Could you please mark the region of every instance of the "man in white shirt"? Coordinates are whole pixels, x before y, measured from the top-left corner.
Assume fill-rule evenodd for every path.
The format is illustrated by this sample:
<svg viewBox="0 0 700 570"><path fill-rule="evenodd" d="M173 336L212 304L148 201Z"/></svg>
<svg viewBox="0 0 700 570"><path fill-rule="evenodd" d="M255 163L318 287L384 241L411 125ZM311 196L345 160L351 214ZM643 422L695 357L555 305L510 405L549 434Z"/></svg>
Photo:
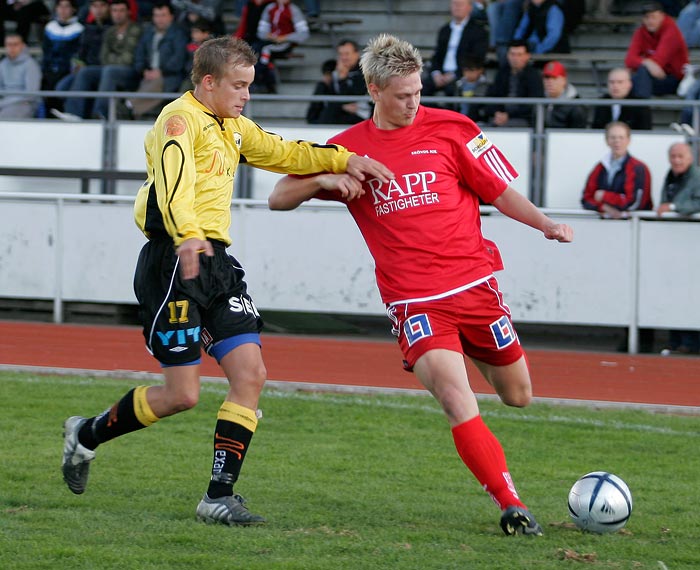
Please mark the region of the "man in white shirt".
<svg viewBox="0 0 700 570"><path fill-rule="evenodd" d="M460 76L460 70L458 64L461 55L468 54L478 59L485 60L489 41L489 35L483 19L478 17L473 8L472 0L450 0L451 21L440 28L438 32L436 48L431 59L430 72L422 77L423 86L422 95L427 96L435 95L438 91L443 91L445 95L455 95L455 82Z"/></svg>

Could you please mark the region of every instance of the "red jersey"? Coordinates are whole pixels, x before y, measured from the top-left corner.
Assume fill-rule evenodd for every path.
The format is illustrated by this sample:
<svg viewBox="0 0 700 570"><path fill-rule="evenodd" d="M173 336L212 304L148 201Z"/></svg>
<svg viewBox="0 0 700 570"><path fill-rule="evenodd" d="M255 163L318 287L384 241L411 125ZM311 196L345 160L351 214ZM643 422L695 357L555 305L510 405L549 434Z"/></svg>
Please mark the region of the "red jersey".
<svg viewBox="0 0 700 570"><path fill-rule="evenodd" d="M370 118L333 137L329 142L341 144L353 152L373 158L387 165L395 173L396 179L384 185L377 178L364 181L365 195L346 204L361 231L375 262L377 284L384 303L441 298L485 281L493 273L494 253L488 251L481 233L479 202L492 203L518 174L511 164L470 119L455 112L421 106L412 125L394 130L379 130ZM337 193L321 191L316 197L342 201Z"/></svg>

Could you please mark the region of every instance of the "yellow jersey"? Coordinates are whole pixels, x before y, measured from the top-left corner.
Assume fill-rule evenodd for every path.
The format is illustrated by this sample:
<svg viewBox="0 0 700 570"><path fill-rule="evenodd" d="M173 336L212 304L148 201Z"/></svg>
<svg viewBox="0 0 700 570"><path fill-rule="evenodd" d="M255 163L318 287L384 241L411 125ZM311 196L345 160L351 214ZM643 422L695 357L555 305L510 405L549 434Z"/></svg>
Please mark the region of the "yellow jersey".
<svg viewBox="0 0 700 570"><path fill-rule="evenodd" d="M166 106L144 139L148 177L137 193L134 210L136 224L147 237L166 233L171 236L176 247L189 238L220 240L230 246L230 210L235 172L240 162L278 173L310 174L324 171L338 173L344 172L351 153L340 145L322 145L305 141L290 141L262 129L254 122L244 116L221 119L198 101L190 91Z"/></svg>

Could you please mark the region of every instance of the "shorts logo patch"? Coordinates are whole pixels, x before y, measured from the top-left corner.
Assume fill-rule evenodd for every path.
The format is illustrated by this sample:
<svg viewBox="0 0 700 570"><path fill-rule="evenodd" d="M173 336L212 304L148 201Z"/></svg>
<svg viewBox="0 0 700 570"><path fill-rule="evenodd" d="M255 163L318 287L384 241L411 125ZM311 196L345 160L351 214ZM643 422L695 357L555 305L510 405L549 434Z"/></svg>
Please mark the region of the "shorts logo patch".
<svg viewBox="0 0 700 570"><path fill-rule="evenodd" d="M419 340L426 337L432 336L432 331L427 314L420 314L418 315L413 315L406 320L403 325L404 332L410 347Z"/></svg>
<svg viewBox="0 0 700 570"><path fill-rule="evenodd" d="M396 315L396 306L388 306L386 309L386 313L389 319L391 320L392 324L391 332L394 336L398 337L400 333L399 323L399 319Z"/></svg>
<svg viewBox="0 0 700 570"><path fill-rule="evenodd" d="M177 352L182 350L186 350L187 347L200 342L200 326L190 328L173 330L168 330L164 332L156 331L157 336L163 347L168 347L169 351Z"/></svg>
<svg viewBox="0 0 700 570"><path fill-rule="evenodd" d="M200 337L202 342L205 347L208 347L211 343L212 345L213 340L212 336L206 328L202 328L201 330Z"/></svg>
<svg viewBox="0 0 700 570"><path fill-rule="evenodd" d="M517 337L510 321L507 316L504 316L489 325L498 349L502 349L508 346L517 340Z"/></svg>

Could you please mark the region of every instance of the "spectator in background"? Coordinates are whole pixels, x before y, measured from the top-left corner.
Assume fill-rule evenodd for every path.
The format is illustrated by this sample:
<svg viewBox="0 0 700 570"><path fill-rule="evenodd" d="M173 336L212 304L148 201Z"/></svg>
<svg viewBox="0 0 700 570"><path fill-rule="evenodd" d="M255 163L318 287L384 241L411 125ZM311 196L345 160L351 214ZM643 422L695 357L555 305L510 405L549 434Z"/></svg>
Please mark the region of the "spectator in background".
<svg viewBox="0 0 700 570"><path fill-rule="evenodd" d="M468 54L476 58L485 59L489 42L489 34L482 20L472 17L473 9L472 0L450 0L451 21L440 28L438 32L436 45L431 59L429 73L424 73L422 95L430 96L442 91L446 95L450 96L455 94L455 82L460 76L459 60L460 56Z"/></svg>
<svg viewBox="0 0 700 570"><path fill-rule="evenodd" d="M321 68L321 80L316 83L314 90L313 95L332 95L333 72L335 71L337 63L335 59L330 59L323 62ZM329 103L328 101L311 101L308 107L306 115L306 121L310 124L318 124L325 108Z"/></svg>
<svg viewBox="0 0 700 570"><path fill-rule="evenodd" d="M43 0L0 0L0 41L4 41L5 31L5 21L16 21L16 27L15 32L21 36L25 45L29 42L31 29L32 24L39 24L43 30L44 25L49 21L51 14L47 6Z"/></svg>
<svg viewBox="0 0 700 570"><path fill-rule="evenodd" d="M19 33L8 33L3 41L6 55L0 62L0 118L30 118L35 115L39 102L39 98L22 95L2 95L2 91L39 91L41 83L41 70L39 65L29 53L22 37Z"/></svg>
<svg viewBox="0 0 700 570"><path fill-rule="evenodd" d="M234 36L245 41L255 49L259 53L260 45L257 36L257 31L260 19L265 8L269 4L275 0L250 0L243 6L238 27Z"/></svg>
<svg viewBox="0 0 700 570"><path fill-rule="evenodd" d="M679 142L671 145L668 152L670 167L663 184L661 195L661 202L657 209L659 215L668 212L675 212L682 215L688 215L700 213L700 167L694 164L692 149L688 143Z"/></svg>
<svg viewBox="0 0 700 570"><path fill-rule="evenodd" d="M691 0L680 12L676 22L678 27L686 42L686 44L689 48L700 47L700 0Z"/></svg>
<svg viewBox="0 0 700 570"><path fill-rule="evenodd" d="M191 79L191 75L193 64L194 53L202 44L213 36L212 25L208 20L201 19L192 23L190 30L190 37L191 41L186 45L187 53L187 59L185 73L185 77L178 91L183 92L194 89L194 86Z"/></svg>
<svg viewBox="0 0 700 570"><path fill-rule="evenodd" d="M367 89L362 72L359 65L360 57L359 47L356 42L348 39L343 39L336 46L337 59L335 68L332 72L328 95L345 95L362 96L367 95ZM370 116L370 106L366 101L352 102L339 102L331 101L324 105L316 122L320 124L357 124Z"/></svg>
<svg viewBox="0 0 700 570"><path fill-rule="evenodd" d="M603 129L609 123L615 121L621 121L629 125L632 130L652 130L652 118L650 106L627 106L618 101L640 99L631 92L633 85L629 69L623 67L610 70L607 79L608 93L601 98L615 100L615 104L595 107L592 124L592 128Z"/></svg>
<svg viewBox="0 0 700 570"><path fill-rule="evenodd" d="M143 32L135 52L133 66L139 77L138 91L143 92L168 93L177 92L184 78L187 60L187 45L190 39L184 29L175 23L173 10L168 3L153 5L152 24ZM130 106L135 118L140 118L148 114L156 113L168 101L161 99L134 99L130 100Z"/></svg>
<svg viewBox="0 0 700 570"><path fill-rule="evenodd" d="M607 125L605 131L606 143L610 149L593 169L589 175L585 185L581 202L585 209L599 212L603 218L619 219L627 216L626 212L640 210L653 210L651 195L651 177L648 167L641 161L631 156L628 151L631 140L631 132L628 124L617 121Z"/></svg>
<svg viewBox="0 0 700 570"><path fill-rule="evenodd" d="M138 84L138 77L132 66L134 54L141 34L140 26L131 20L132 11L128 0L112 0L108 6L111 25L104 29L104 38L89 51L88 60L94 59L95 52L99 54L95 63L80 68L70 86L70 91L104 91L135 90ZM108 114L108 99L98 99L93 103L91 99L77 98L67 98L65 104L65 113L55 109L50 110L53 115L65 121L77 121L88 118L106 118ZM93 0L91 8L93 12L100 0ZM95 24L87 24L84 37Z"/></svg>
<svg viewBox="0 0 700 570"><path fill-rule="evenodd" d="M258 43L254 48L260 55L256 70L256 82L260 82L271 93L277 93L278 76L273 63L274 59L282 58L288 56L296 45L304 43L309 38L309 28L301 9L289 0L276 0L265 7L259 22L257 31Z"/></svg>
<svg viewBox="0 0 700 570"><path fill-rule="evenodd" d="M682 142L671 144L668 152L670 167L662 187L661 202L657 209L657 213L661 215L667 212L675 212L682 215L700 213L700 169L694 162L692 150L689 144ZM684 354L700 352L700 330L670 330L669 335L669 343L661 354L679 353Z"/></svg>
<svg viewBox="0 0 700 570"><path fill-rule="evenodd" d="M509 45L507 55L508 65L499 69L492 83L487 90L487 96L504 98L513 97L544 97L544 89L541 73L531 65L531 56L527 43L523 40L512 40ZM491 125L501 127L527 127L532 125L534 114L534 106L528 105L506 103L498 105L489 105L485 112Z"/></svg>
<svg viewBox="0 0 700 570"><path fill-rule="evenodd" d="M568 81L566 67L559 61L550 61L544 67L542 73L545 93L547 98L568 100L579 98L576 88ZM561 105L549 104L545 112L545 127L554 128L585 128L587 121L586 109L579 105Z"/></svg>
<svg viewBox="0 0 700 570"><path fill-rule="evenodd" d="M181 26L185 28L188 32L194 23L203 20L209 23L212 35L223 35L226 33L225 26L222 15L222 0L170 0L175 12L175 21Z"/></svg>
<svg viewBox="0 0 700 570"><path fill-rule="evenodd" d="M81 91L94 90L98 83L101 70L101 63L100 56L104 35L112 24L110 16L110 8L107 0L91 0L89 9L92 23L86 24L80 39L78 52L72 62L72 72L60 80L55 87L57 91ZM77 120L91 116L91 109L87 109L87 100L83 98L68 98L63 101L64 112L54 108L50 110L54 116L66 120Z"/></svg>
<svg viewBox="0 0 700 570"><path fill-rule="evenodd" d="M651 2L643 7L642 25L634 32L625 59L625 66L633 70L633 91L638 97L649 98L653 95L675 94L679 83L684 75L684 67L688 62L688 50L684 39L673 18L664 13L663 8L658 2Z"/></svg>
<svg viewBox="0 0 700 570"><path fill-rule="evenodd" d="M42 44L42 90L53 91L60 80L71 73L72 61L77 55L84 26L80 23L75 15L75 3L71 0L57 0L55 8L55 17L45 26ZM47 98L45 107L62 109L62 100L54 98Z"/></svg>
<svg viewBox="0 0 700 570"><path fill-rule="evenodd" d="M508 45L512 39L522 16L523 0L493 0L487 5L486 12L487 10L490 34L490 45L496 52L500 66L506 66Z"/></svg>
<svg viewBox="0 0 700 570"><path fill-rule="evenodd" d="M458 105L458 111L469 118L478 123L482 123L486 121L485 107L481 104L475 104L468 101L469 98L476 97L485 97L488 90L488 82L485 73L485 66L483 60L477 58L472 56L467 55L462 57L460 63L461 75L456 84L456 95L465 99Z"/></svg>
<svg viewBox="0 0 700 570"><path fill-rule="evenodd" d="M529 0L527 7L512 38L527 41L531 52L536 54L551 53L570 53L568 35L565 25L564 13L555 0Z"/></svg>
<svg viewBox="0 0 700 570"><path fill-rule="evenodd" d="M106 32L100 52L101 70L97 87L97 91L103 92L126 91L132 91L137 88L139 77L133 67L135 53L141 36L142 27L131 19L131 13L128 0L111 0L110 7L110 14L113 24ZM95 101L93 115L100 118L107 118L109 101L105 98L100 98Z"/></svg>

